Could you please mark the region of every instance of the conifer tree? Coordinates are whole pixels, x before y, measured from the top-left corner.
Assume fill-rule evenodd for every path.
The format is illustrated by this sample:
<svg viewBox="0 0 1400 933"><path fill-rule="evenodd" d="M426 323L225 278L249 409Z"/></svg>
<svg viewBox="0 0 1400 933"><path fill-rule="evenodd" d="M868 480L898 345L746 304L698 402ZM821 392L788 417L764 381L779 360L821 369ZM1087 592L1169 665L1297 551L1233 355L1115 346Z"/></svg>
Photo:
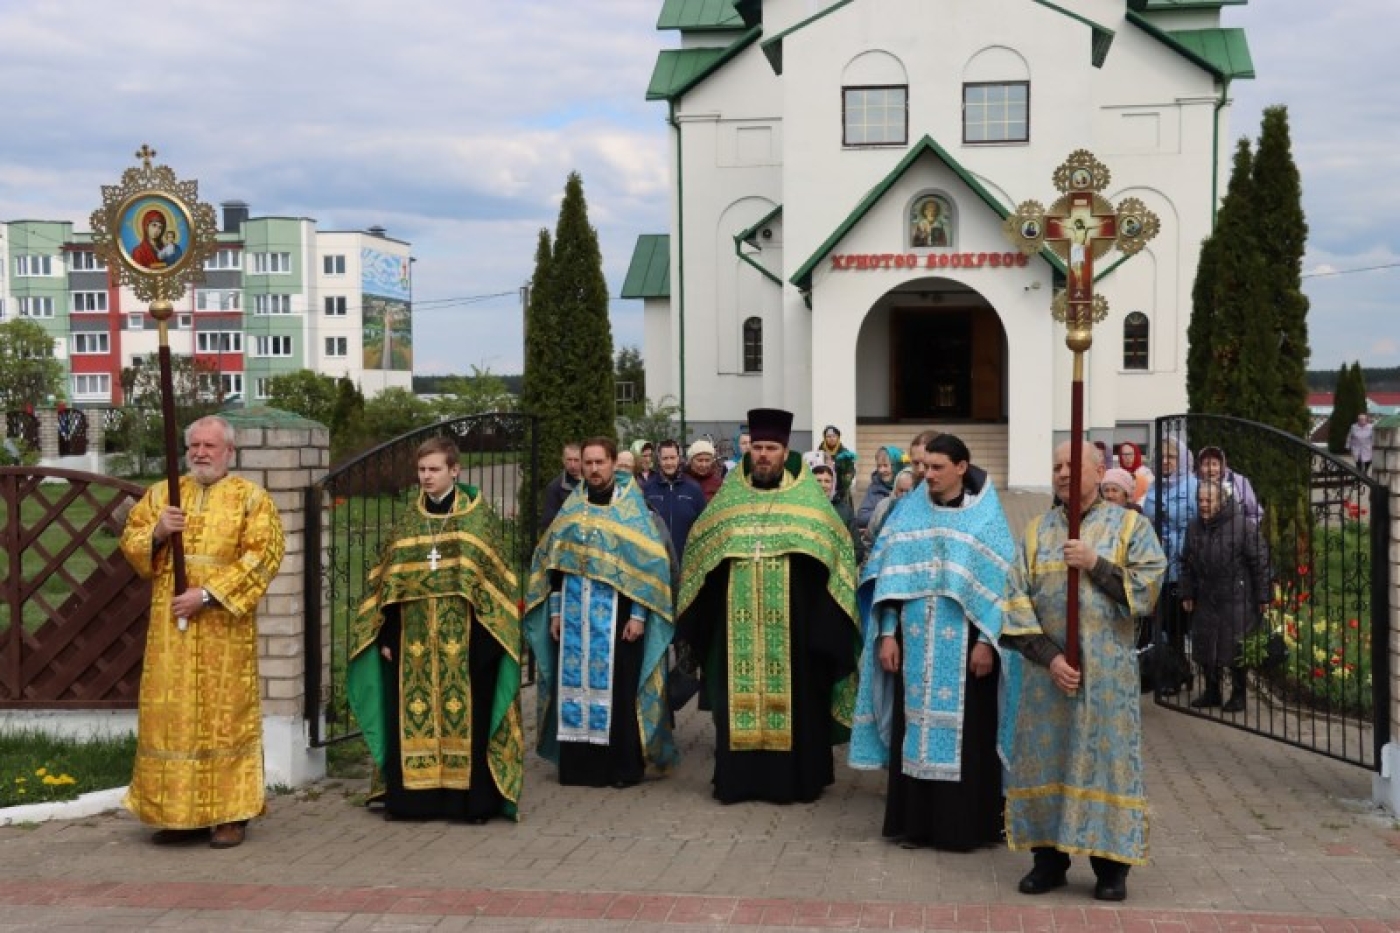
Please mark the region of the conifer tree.
<svg viewBox="0 0 1400 933"><path fill-rule="evenodd" d="M1339 454L1346 452L1346 440L1349 429L1359 413L1365 409L1364 382L1358 363L1350 368L1344 362L1339 371L1337 380L1333 393L1333 408L1328 425L1328 448L1330 452Z"/></svg>
<svg viewBox="0 0 1400 933"><path fill-rule="evenodd" d="M1192 295L1192 312L1187 331L1188 346L1186 368L1186 383L1188 411L1192 413L1205 413L1208 409L1206 402L1206 384L1213 358L1212 345L1214 337L1216 312L1215 295L1215 269L1218 251L1216 238L1212 236L1202 241Z"/></svg>
<svg viewBox="0 0 1400 933"><path fill-rule="evenodd" d="M1274 336L1270 350L1275 383L1268 415L1260 419L1288 433L1306 437L1310 421L1307 400L1306 374L1310 351L1307 321L1309 302L1301 289L1301 271L1308 230L1302 206L1300 175L1292 157L1287 111L1283 105L1266 108L1253 168L1253 222L1259 231L1258 246L1263 260L1262 295L1272 317Z"/></svg>

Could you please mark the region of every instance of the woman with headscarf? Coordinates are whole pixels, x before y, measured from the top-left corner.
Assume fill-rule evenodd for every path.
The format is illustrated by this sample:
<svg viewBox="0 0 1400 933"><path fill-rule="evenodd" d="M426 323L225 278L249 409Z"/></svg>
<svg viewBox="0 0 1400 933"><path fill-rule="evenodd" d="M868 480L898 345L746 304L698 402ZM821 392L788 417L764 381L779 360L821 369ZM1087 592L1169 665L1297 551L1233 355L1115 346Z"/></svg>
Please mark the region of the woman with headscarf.
<svg viewBox="0 0 1400 933"><path fill-rule="evenodd" d="M1197 475L1200 481L1215 480L1222 484L1233 501L1235 509L1246 518L1258 524L1262 517L1262 510L1256 494L1248 478L1230 469L1222 448L1215 446L1207 446L1202 448L1196 458Z"/></svg>
<svg viewBox="0 0 1400 933"><path fill-rule="evenodd" d="M870 483L859 508L856 512L854 529L859 545L858 551L862 552L868 549L871 543L871 538L868 532L870 519L876 507L892 493L895 473L903 466L904 453L898 447L884 446L877 449L875 457L876 466L870 477Z"/></svg>
<svg viewBox="0 0 1400 933"><path fill-rule="evenodd" d="M1145 464L1140 448L1134 443L1125 441L1118 444L1116 448L1119 468L1126 470L1134 479L1134 488L1131 495L1131 500L1141 507L1147 491L1155 478L1153 473Z"/></svg>
<svg viewBox="0 0 1400 933"><path fill-rule="evenodd" d="M824 428L822 443L818 449L831 459L835 471L837 490L837 498L849 502L851 497L851 487L855 477L857 455L842 444L840 431L835 425L828 425Z"/></svg>
<svg viewBox="0 0 1400 933"><path fill-rule="evenodd" d="M1168 566L1160 602L1164 631L1171 646L1183 654L1190 621L1181 603L1179 593L1180 562L1187 529L1197 516L1197 499L1198 481L1192 468L1192 456L1185 442L1178 437L1167 437L1162 448L1162 474L1147 491L1143 505L1144 513L1157 530ZM1183 684L1160 684L1159 689L1162 694L1174 695Z"/></svg>

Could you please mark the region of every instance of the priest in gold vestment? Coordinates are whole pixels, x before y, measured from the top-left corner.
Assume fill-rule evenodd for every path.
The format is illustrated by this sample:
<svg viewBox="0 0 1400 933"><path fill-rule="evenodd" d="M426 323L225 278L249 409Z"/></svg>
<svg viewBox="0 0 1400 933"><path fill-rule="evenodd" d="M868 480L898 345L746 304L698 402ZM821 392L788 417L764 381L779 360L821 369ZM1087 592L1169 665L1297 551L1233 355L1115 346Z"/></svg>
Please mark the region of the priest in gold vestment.
<svg viewBox="0 0 1400 933"><path fill-rule="evenodd" d="M152 486L130 513L121 541L122 551L138 573L154 582L139 702L137 756L124 805L145 823L158 828L153 841L164 844L205 839L215 848L228 848L242 843L247 821L264 811L264 781L256 606L277 573L285 550L280 514L268 493L251 481L228 474L235 454L234 431L224 419L212 416L195 421L185 432L189 473L180 480L181 509L170 507L165 482ZM169 537L180 532L188 576L186 590L175 594Z"/></svg>

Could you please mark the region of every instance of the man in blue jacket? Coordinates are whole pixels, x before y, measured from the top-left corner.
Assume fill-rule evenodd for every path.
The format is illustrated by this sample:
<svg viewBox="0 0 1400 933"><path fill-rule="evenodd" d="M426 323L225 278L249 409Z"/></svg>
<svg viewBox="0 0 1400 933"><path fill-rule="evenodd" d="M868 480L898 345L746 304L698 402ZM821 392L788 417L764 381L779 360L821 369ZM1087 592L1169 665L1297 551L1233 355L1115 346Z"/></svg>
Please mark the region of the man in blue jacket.
<svg viewBox="0 0 1400 933"><path fill-rule="evenodd" d="M653 510L663 518L670 532L677 556L683 556L685 543L692 526L706 505L706 498L700 485L681 470L679 443L667 438L658 445L658 470L644 486L644 493Z"/></svg>

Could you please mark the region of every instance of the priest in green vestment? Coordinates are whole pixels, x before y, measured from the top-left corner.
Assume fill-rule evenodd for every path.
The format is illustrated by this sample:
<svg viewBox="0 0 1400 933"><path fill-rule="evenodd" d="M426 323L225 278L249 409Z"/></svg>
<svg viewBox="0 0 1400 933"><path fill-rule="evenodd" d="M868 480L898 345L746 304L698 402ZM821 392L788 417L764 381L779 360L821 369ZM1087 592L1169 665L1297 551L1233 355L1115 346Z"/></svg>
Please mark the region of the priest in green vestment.
<svg viewBox="0 0 1400 933"><path fill-rule="evenodd" d="M397 525L369 579L366 596L352 625L352 654L348 672L349 701L378 769L370 801L382 799L386 819L450 818L478 824L499 815L515 820L523 781L524 744L519 705L521 633L516 577L504 560L499 520L476 488L459 483L459 453L452 440L439 437L427 441L416 451L420 496Z"/></svg>
<svg viewBox="0 0 1400 933"><path fill-rule="evenodd" d="M714 717L716 744L713 793L723 803L756 800L782 803L814 801L834 779L832 746L848 740L854 702L860 635L855 596L855 562L851 536L799 455L788 450L792 413L775 409L749 411L750 450L695 523L688 539L677 606L679 643L702 667L705 694Z"/></svg>

